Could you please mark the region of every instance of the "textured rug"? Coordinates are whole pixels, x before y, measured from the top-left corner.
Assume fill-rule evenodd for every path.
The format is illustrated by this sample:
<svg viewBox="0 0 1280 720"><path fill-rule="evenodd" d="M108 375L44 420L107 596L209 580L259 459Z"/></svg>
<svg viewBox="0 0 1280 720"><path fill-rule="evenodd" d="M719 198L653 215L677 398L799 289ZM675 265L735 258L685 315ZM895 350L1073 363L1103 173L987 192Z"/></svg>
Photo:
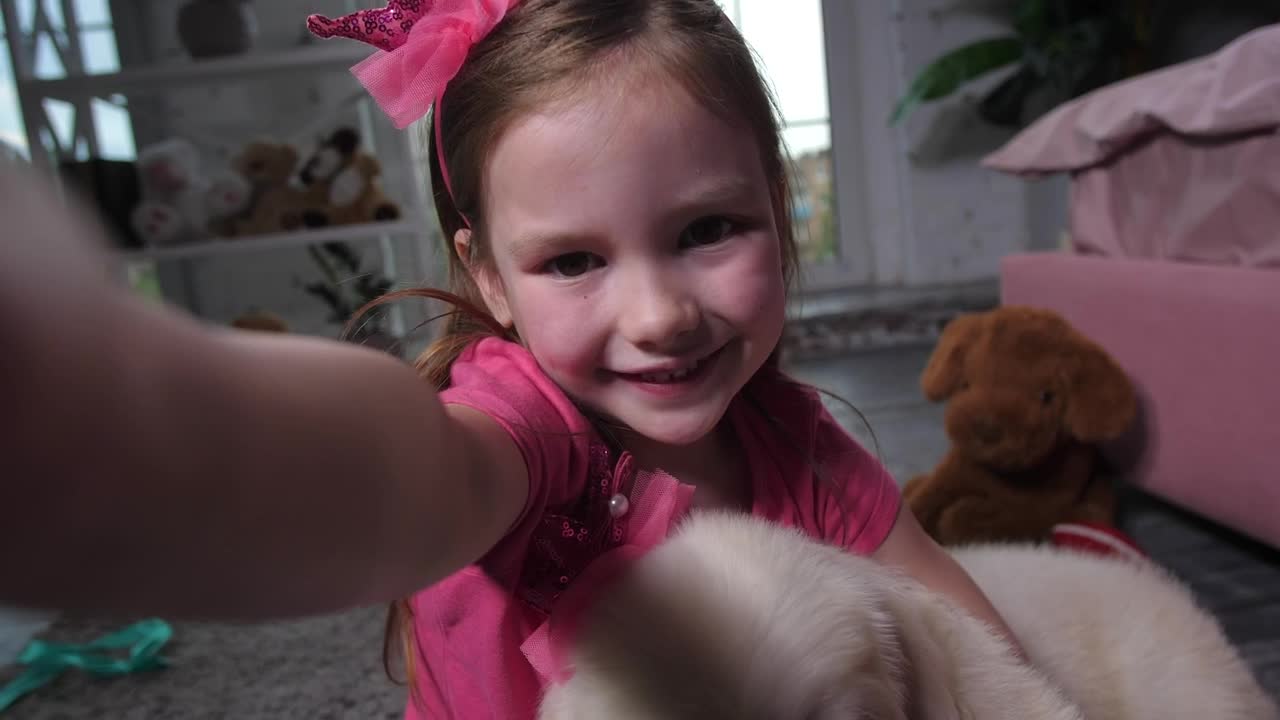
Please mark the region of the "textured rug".
<svg viewBox="0 0 1280 720"><path fill-rule="evenodd" d="M95 679L78 672L69 672L0 715L0 720L66 720L75 719L144 720L205 720L303 718L318 720L402 718L406 691L388 680L380 659L385 609L372 608L302 621L249 626L174 623L174 638L161 654L173 663L166 669L106 680ZM63 619L42 636L50 640L82 643L119 628L132 621L80 621ZM0 685L17 675L14 668L0 670Z"/></svg>

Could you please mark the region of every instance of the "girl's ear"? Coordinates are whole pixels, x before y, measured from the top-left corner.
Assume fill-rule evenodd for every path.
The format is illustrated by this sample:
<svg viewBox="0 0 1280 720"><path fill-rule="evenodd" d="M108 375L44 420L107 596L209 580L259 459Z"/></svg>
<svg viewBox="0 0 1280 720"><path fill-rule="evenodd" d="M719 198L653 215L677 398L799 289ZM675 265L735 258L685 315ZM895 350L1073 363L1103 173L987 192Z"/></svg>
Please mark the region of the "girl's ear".
<svg viewBox="0 0 1280 720"><path fill-rule="evenodd" d="M472 230L463 228L456 231L453 240L455 251L478 288L491 315L503 326L509 328L514 324L503 285L494 268L487 268L471 262L471 248Z"/></svg>

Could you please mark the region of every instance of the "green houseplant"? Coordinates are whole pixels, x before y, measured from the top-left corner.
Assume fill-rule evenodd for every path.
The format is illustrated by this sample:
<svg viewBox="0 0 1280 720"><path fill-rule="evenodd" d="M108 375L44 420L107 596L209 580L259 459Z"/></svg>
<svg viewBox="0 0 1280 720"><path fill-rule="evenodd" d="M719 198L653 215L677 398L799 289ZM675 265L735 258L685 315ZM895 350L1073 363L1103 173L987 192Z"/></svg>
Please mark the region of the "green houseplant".
<svg viewBox="0 0 1280 720"><path fill-rule="evenodd" d="M943 54L921 70L895 108L889 122L898 123L920 104L947 97L965 85L996 70L1014 68L1013 72L982 97L976 111L985 121L998 126L1016 127L1026 123L1029 100L1043 92L1057 103L1074 98L1098 88L1152 69L1151 37L1154 15L1163 5L1152 0L1019 0L1014 10L1011 35L979 40Z"/></svg>

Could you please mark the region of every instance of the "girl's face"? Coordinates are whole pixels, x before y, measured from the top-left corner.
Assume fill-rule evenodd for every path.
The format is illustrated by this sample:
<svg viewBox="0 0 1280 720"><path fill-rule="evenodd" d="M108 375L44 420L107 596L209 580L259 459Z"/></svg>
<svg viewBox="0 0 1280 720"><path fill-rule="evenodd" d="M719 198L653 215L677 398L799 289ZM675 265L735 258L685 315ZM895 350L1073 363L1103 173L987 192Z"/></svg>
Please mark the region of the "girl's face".
<svg viewBox="0 0 1280 720"><path fill-rule="evenodd" d="M779 239L768 185L754 139L749 130L729 125L694 101L675 81L623 82L616 92L582 93L517 120L499 139L486 170L486 218L494 266L477 271L489 307L502 323L513 324L541 367L576 401L652 440L669 445L690 445L716 427L734 396L766 360L780 339L785 314L785 293ZM463 230L454 241L464 245L469 238Z"/></svg>

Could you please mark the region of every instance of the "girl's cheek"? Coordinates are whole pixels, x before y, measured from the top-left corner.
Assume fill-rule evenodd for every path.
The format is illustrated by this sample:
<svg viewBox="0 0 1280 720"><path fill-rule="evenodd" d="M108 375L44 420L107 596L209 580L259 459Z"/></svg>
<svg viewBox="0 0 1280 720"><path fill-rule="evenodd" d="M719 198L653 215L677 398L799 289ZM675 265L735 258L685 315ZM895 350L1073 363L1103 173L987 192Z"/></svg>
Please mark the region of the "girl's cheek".
<svg viewBox="0 0 1280 720"><path fill-rule="evenodd" d="M528 294L522 303L520 314L524 321L522 335L530 350L547 371L556 374L575 374L594 370L598 359L595 338L598 323L592 310L599 306L570 293L541 292Z"/></svg>
<svg viewBox="0 0 1280 720"><path fill-rule="evenodd" d="M775 242L762 241L745 248L735 260L718 269L717 277L705 285L716 297L715 304L722 309L730 311L734 317L744 319L763 320L785 312L785 289L779 256Z"/></svg>

